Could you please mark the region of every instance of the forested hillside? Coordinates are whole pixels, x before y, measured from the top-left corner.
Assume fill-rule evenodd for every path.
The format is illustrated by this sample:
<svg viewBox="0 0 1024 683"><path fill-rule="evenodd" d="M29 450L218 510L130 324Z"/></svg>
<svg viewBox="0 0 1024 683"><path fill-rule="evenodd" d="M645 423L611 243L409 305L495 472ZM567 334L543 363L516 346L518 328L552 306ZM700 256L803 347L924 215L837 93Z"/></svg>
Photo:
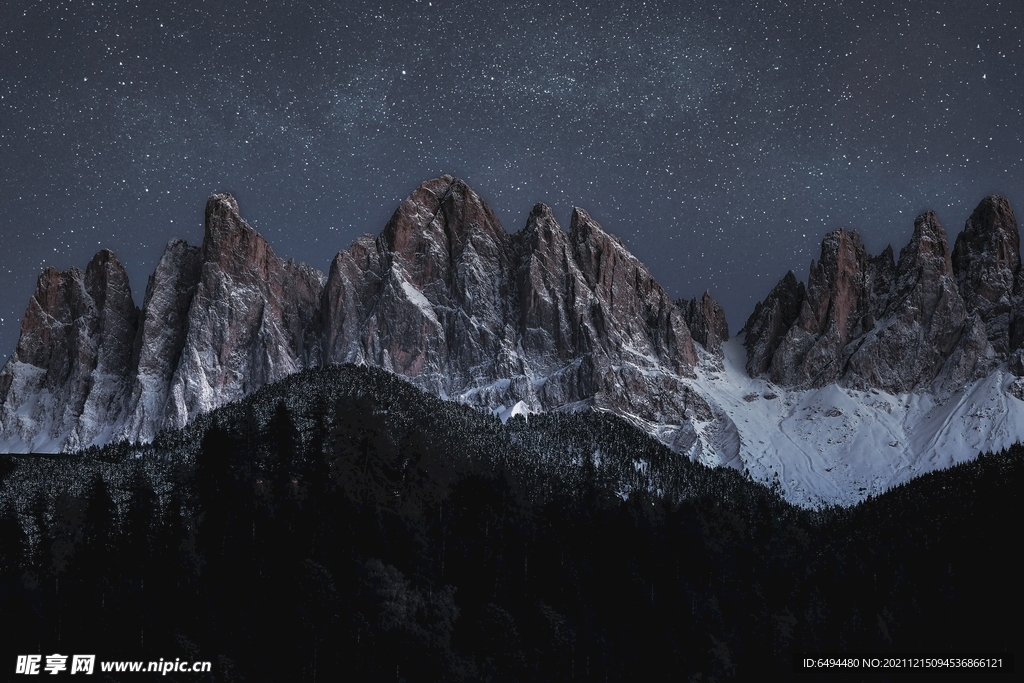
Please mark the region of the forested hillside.
<svg viewBox="0 0 1024 683"><path fill-rule="evenodd" d="M682 458L617 417L600 413L546 414L501 421L467 407L428 396L384 371L344 366L300 373L142 446L120 445L62 457L6 456L0 463L0 629L6 654L94 651L105 659L209 659L215 663L209 680L521 681L662 679L665 671L682 680L747 680L791 675L793 651L1012 651L1018 640L1012 620L1020 613L1020 589L1009 553L1017 534L1023 451L1019 447L923 477L851 509L801 510L732 469L709 469ZM178 674L180 680L204 680L199 674Z"/></svg>

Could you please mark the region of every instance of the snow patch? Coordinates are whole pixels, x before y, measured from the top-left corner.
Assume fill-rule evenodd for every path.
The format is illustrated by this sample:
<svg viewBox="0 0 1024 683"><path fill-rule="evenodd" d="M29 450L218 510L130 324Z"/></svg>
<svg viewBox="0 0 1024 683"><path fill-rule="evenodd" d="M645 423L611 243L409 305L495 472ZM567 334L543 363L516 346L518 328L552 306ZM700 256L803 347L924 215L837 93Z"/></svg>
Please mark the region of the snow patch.
<svg viewBox="0 0 1024 683"><path fill-rule="evenodd" d="M516 415L521 415L528 420L530 412L525 402L519 401L512 406L508 408L502 405L492 410L492 415L499 418L504 425L510 418Z"/></svg>
<svg viewBox="0 0 1024 683"><path fill-rule="evenodd" d="M432 306L424 294L409 282L403 279L401 283L402 288L408 300L412 303L422 312L424 316L431 320L435 325L440 326L438 319Z"/></svg>

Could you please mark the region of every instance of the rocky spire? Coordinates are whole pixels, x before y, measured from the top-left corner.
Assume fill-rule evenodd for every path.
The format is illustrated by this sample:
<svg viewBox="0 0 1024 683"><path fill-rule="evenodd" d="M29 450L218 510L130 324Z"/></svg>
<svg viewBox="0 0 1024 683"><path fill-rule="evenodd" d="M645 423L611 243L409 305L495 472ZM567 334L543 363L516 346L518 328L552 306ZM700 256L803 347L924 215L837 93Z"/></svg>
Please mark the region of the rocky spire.
<svg viewBox="0 0 1024 683"><path fill-rule="evenodd" d="M327 282L323 304L327 361L360 360L415 379L421 387L445 395L471 383L478 370L486 373L507 354L512 334L508 285L510 269L508 235L486 203L462 181L447 175L421 184L397 209L373 247L365 238L337 256Z"/></svg>
<svg viewBox="0 0 1024 683"><path fill-rule="evenodd" d="M445 176L423 183L399 207L375 243L364 237L335 258L323 295L324 346L328 362L363 361L402 374L429 391L484 406L509 405L522 401L535 411L591 404L627 412L626 403L650 400L647 384L658 384L665 415L682 416L682 392L671 383L691 374L696 355L684 316L641 263L582 209L575 209L569 233L563 232L546 205L536 205L521 232L508 236L486 203L461 180ZM652 381L661 372L675 380ZM654 414L649 405L636 411Z"/></svg>
<svg viewBox="0 0 1024 683"><path fill-rule="evenodd" d="M609 234L581 208L574 208L570 224L569 237L577 265L599 306L591 308L596 343L601 344L608 353L619 354L626 348L657 358L680 373L687 374L696 363L696 352L683 314L640 261L628 251L617 237Z"/></svg>
<svg viewBox="0 0 1024 683"><path fill-rule="evenodd" d="M685 318L693 340L699 343L709 352L718 356L722 355L721 344L730 338L724 310L710 295L709 291L705 291L700 299L694 298L687 302L682 300L677 303L684 312Z"/></svg>
<svg viewBox="0 0 1024 683"><path fill-rule="evenodd" d="M561 229L548 206L536 205L522 230L510 237L484 200L460 180L446 175L423 183L401 204L378 237L364 236L336 256L327 278L311 267L280 259L265 240L241 218L235 198L223 193L209 198L202 247L172 239L149 282L141 315L133 304L125 271L111 252L99 252L84 271L44 271L26 313L17 350L0 372L0 444L8 450L74 448L115 438L150 439L162 428L182 426L192 418L302 369L333 362L367 363L400 374L427 391L482 407L525 405L530 410L572 410L588 407L612 411L652 431L684 453L713 438L725 450L740 448L726 415L695 392L696 341L716 355L729 335L723 310L709 295L674 304L643 264L584 210L574 208L568 232ZM827 235L805 286L790 272L755 309L743 329L748 371L789 386L816 387L832 382L893 392L960 386L982 375L1012 352L1011 367L1024 373L1022 281L1015 219L1005 200L989 197L972 214L952 253L935 214L924 214L915 221L913 237L895 262L890 248L877 257L868 256L857 233L839 230ZM694 426L719 420L702 432Z"/></svg>
<svg viewBox="0 0 1024 683"><path fill-rule="evenodd" d="M555 219L549 207L538 203L533 208L522 231L513 236L516 265L515 286L518 297L519 319L519 333L524 352L530 357L555 367L564 363L577 355L579 347L578 330L573 323L577 316L574 303L581 287L583 278L573 259L568 238Z"/></svg>
<svg viewBox="0 0 1024 683"><path fill-rule="evenodd" d="M859 235L856 231L837 230L824 237L819 261L811 264L808 282L797 319L781 341L772 359L770 373L772 380L783 385L821 386L836 381L842 370L842 350L851 339L862 331L870 297L867 273L867 257Z"/></svg>
<svg viewBox="0 0 1024 683"><path fill-rule="evenodd" d="M102 250L93 257L84 273L76 268L61 273L50 267L41 274L22 323L18 347L0 372L0 426L10 450L54 450L78 448L106 438L111 427L123 419L138 312L132 300L127 274L113 252Z"/></svg>
<svg viewBox="0 0 1024 683"><path fill-rule="evenodd" d="M1003 197L992 195L982 200L968 219L963 230L957 237L951 259L953 269L960 293L968 310L977 313L985 324L987 335L997 353L1006 354L1010 348L1011 309L1013 305L1014 287L1021 270L1020 251L1020 239L1016 219L1008 201Z"/></svg>
<svg viewBox="0 0 1024 683"><path fill-rule="evenodd" d="M236 200L229 194L215 194L208 199L198 283L189 308L186 333L180 360L172 378L162 425L179 428L200 413L239 398L265 385L302 369L320 364L319 315L323 274L313 268L277 257L267 242L240 217Z"/></svg>
<svg viewBox="0 0 1024 683"><path fill-rule="evenodd" d="M898 263L893 265L891 248L876 258L866 254L857 232L834 231L823 241L820 261L812 263L807 288L802 293L791 274L780 282L747 323L748 369L753 376L768 373L773 381L787 386L818 387L838 380L854 388L879 388L896 393L910 391L937 382L944 386L959 386L978 377L992 367L996 355L987 341L981 315L971 315L958 289L946 234L933 211L917 217L911 241L901 250ZM970 262L973 257L969 239L963 248L963 262ZM798 299L800 312L792 316Z"/></svg>
<svg viewBox="0 0 1024 683"><path fill-rule="evenodd" d="M117 436L135 441L148 441L164 426L172 377L179 364L186 339L188 315L199 280L202 250L179 239L172 239L167 245L156 269L149 279L131 364L133 378L128 407L128 422L118 431Z"/></svg>
<svg viewBox="0 0 1024 683"><path fill-rule="evenodd" d="M755 308L741 332L744 336L744 346L747 351L747 371L752 376L761 376L769 370L774 355L780 343L798 317L806 292L804 284L798 281L792 271L788 271L763 301L756 304Z"/></svg>

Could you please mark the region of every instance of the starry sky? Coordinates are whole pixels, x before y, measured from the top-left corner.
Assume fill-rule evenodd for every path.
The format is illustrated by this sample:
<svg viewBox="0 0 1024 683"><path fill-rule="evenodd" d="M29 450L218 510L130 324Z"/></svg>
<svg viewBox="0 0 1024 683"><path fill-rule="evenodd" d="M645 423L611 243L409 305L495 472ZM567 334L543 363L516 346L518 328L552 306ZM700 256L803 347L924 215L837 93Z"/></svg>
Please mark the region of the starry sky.
<svg viewBox="0 0 1024 683"><path fill-rule="evenodd" d="M278 254L327 270L332 256L362 233L378 234L400 201L424 180L447 172L462 178L491 204L509 233L521 229L534 202L546 202L566 229L572 206L581 206L636 254L672 296L690 298L708 289L724 305L733 333L788 268L804 279L825 233L839 227L859 229L870 252L907 243L915 214L934 208L953 239L980 198L998 192L1024 212L1024 0L826 0L699 2L476 2L468 0L365 2L3 0L0 17L0 358L13 351L24 309L44 266L83 268L99 248L112 248L127 267L137 303L167 241L174 236L201 243L204 200L216 190L235 193L244 217L268 238Z"/></svg>

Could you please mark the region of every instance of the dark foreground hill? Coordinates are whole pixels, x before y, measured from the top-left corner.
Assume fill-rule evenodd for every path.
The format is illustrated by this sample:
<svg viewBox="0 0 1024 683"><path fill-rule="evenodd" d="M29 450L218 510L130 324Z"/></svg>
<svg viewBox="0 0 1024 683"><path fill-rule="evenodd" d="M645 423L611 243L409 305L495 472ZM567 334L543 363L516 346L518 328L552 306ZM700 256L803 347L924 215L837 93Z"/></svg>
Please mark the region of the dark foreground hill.
<svg viewBox="0 0 1024 683"><path fill-rule="evenodd" d="M1023 455L1018 448L922 477L852 509L800 510L731 469L710 469L688 461L614 416L599 413L547 414L501 421L473 409L434 398L383 371L342 366L300 373L196 420L184 431L160 433L150 446L121 445L53 458L7 456L0 465L0 631L8 664L17 653L94 652L102 659L212 660L210 680L523 681L585 680L754 680L791 676L791 653L805 651L1013 651L1021 592L1010 554L1019 527ZM205 680L192 673L167 675L163 680Z"/></svg>

